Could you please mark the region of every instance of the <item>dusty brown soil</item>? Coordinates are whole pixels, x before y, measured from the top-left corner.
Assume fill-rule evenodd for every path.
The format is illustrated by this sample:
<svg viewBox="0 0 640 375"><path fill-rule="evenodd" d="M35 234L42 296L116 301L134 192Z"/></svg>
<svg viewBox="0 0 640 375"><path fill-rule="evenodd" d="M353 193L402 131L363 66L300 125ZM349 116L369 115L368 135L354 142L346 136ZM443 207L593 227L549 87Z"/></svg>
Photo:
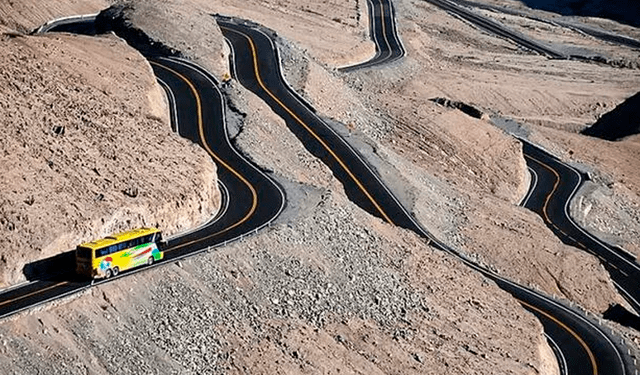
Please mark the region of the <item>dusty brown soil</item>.
<svg viewBox="0 0 640 375"><path fill-rule="evenodd" d="M51 372L60 373L140 373L169 372L218 373L363 373L441 373L510 374L553 374L553 364L537 321L504 292L450 258L429 248L414 235L391 227L353 207L342 194L322 189L322 195L311 196L315 209L304 217L223 249L92 289L71 301L14 319L0 326L0 371L23 373Z"/></svg>
<svg viewBox="0 0 640 375"><path fill-rule="evenodd" d="M82 14L94 14L109 6L112 1L104 0L70 0L66 1L57 1L46 5L33 1L5 1L0 8L0 24L21 32L29 33L48 21L54 19Z"/></svg>
<svg viewBox="0 0 640 375"><path fill-rule="evenodd" d="M258 1L254 0L239 2L232 0L225 0L213 2L200 0L173 1L138 0L133 2L135 6L132 19L135 25L152 37L166 44L206 67L220 77L230 73L227 62L228 46L224 43L219 29L212 15L217 14L242 17L265 25L272 26L283 36L309 47L306 52L311 56L329 57L332 62L339 66L348 65L368 58L374 55L375 47L368 34L368 9L364 1L314 1L301 3L293 0ZM322 37L317 36L317 30L322 30Z"/></svg>
<svg viewBox="0 0 640 375"><path fill-rule="evenodd" d="M559 124L586 122L595 117L599 108L592 103L620 100L638 84L634 71L570 61L557 62L522 52L508 42L480 32L424 2L399 5L400 29L409 56L401 63L387 69L375 69L343 76L346 85L320 69L309 68L308 80L301 85L312 102L326 113L378 141L375 152L396 168L411 188L407 195L419 219L431 232L509 277L541 288L550 294L560 295L597 312L605 311L609 303L622 301L596 259L563 244L549 231L537 215L516 206L526 191L529 181L520 146L514 139L484 120L474 119L457 111L443 108L428 99L438 97L446 97L509 116L527 123L543 123L553 127Z"/></svg>
<svg viewBox="0 0 640 375"><path fill-rule="evenodd" d="M568 108L545 118L527 117L511 112L504 112L526 124L532 133L531 139L547 148L566 161L572 162L583 171L589 171L595 180L586 184L571 205L572 214L579 224L601 238L613 244L622 246L636 256L640 255L640 180L635 166L640 162L640 154L637 135L618 142L610 142L579 135L575 133L595 123L600 117L637 92L639 86L640 74L637 69L612 69L601 66L597 68L585 63L583 67L572 67L570 74L562 74L561 84L567 87L571 96L577 95L586 100L571 98L569 103L576 104L575 109ZM602 41L566 28L557 27L528 18L511 16L496 12L479 11L525 34L546 42L597 52L611 59L637 64L640 60L637 50ZM560 19L599 28L640 40L640 29L605 19L590 17L559 17L553 13L537 11L521 8L524 12L551 20ZM518 1L491 0L486 2L502 6L522 6ZM570 79L578 85L567 84L565 77ZM556 84L546 81L545 86ZM556 103L557 94L552 101Z"/></svg>
<svg viewBox="0 0 640 375"><path fill-rule="evenodd" d="M49 257L74 248L76 244L120 230L142 226L158 226L170 234L199 224L215 212L219 203L215 167L205 152L171 132L164 95L156 83L149 65L139 54L114 37L93 38L63 35L10 37L5 34L0 41L2 74L0 80L2 103L0 122L5 130L0 148L0 192L0 287L23 281L22 267L27 263ZM126 86L114 82L129 82Z"/></svg>
<svg viewBox="0 0 640 375"><path fill-rule="evenodd" d="M288 189L292 201L280 224L267 232L227 248L91 290L82 297L15 318L0 328L0 355L7 372L57 371L109 373L121 369L150 372L160 368L188 372L273 372L488 373L558 373L538 323L510 297L448 257L432 250L413 235L381 223L350 204L328 169L308 153L264 103L232 82L228 94L248 116L236 142L250 158L269 169ZM516 206L527 190L528 177L519 143L483 119L476 119L428 100L437 96L457 100L519 120L532 132L530 137L562 156L599 168L603 153L611 170L600 174L602 182L610 175L617 198L634 216L637 211L630 203L639 195L631 169L637 156L631 139L616 155L612 145L598 141L588 143L574 133L634 92L640 79L636 71L570 61L552 61L523 51L510 42L490 36L421 1L397 1L400 32L409 56L393 66L346 75L331 69L365 59L374 52L366 33L368 23L364 1L233 1L207 2L195 0L162 2L140 1L134 19L137 26L202 63L218 75L226 74L225 46L208 12L252 18L281 34L288 80L324 115L348 125L340 129L379 166L382 175L430 232L504 275L578 303L596 313L621 300L595 258L560 243L536 215ZM136 101L129 121L144 121L168 131L162 120L144 115L150 107ZM191 159L168 165L165 153L157 156L158 164L195 168L193 175L209 176L214 172ZM112 180L111 198L120 207L132 207L120 193L127 180ZM129 63L144 72L140 87L147 90L152 79L138 56ZM22 10L9 9L6 24L27 25ZM104 82L116 81L119 64L102 73ZM72 55L90 70L97 59ZM118 88L103 82L101 88L118 97ZM78 86L92 94L91 85L79 80ZM167 171L149 170L144 175L166 175ZM163 142L181 142L161 132ZM73 45L74 38L58 37L61 43ZM99 42L124 47L111 39ZM184 181L199 187L204 181ZM572 40L569 33L557 42ZM600 216L616 215L615 209Z"/></svg>

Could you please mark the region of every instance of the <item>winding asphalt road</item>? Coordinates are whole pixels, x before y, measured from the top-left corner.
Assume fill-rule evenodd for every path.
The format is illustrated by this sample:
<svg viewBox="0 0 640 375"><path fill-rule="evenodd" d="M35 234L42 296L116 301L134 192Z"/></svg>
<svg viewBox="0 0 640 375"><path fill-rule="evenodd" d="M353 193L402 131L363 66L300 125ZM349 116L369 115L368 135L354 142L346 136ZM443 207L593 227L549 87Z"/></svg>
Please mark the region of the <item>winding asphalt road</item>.
<svg viewBox="0 0 640 375"><path fill-rule="evenodd" d="M520 33L514 31L499 23L477 14L459 5L453 1L443 0L423 0L439 7L444 10L460 17L482 29L501 37L511 40L520 45L528 49L549 57L556 59L566 59L570 57L554 49L547 45L532 39Z"/></svg>
<svg viewBox="0 0 640 375"><path fill-rule="evenodd" d="M530 197L523 202L523 206L539 214L548 226L565 244L579 248L598 257L611 276L616 286L636 312L640 314L640 286L638 282L640 278L640 267L634 257L620 249L607 244L580 227L571 217L569 205L585 178L583 174L539 148L523 140L523 149L529 168L533 171L536 182L532 187Z"/></svg>
<svg viewBox="0 0 640 375"><path fill-rule="evenodd" d="M505 7L465 0L451 0L456 4L464 6L488 10L522 17L526 17L539 22L544 22L556 26L564 27L584 33L605 41L636 49L640 48L640 41L627 36L618 34L599 28L585 25L578 22L574 22L566 21L561 18L548 19L536 16L520 10L516 10Z"/></svg>
<svg viewBox="0 0 640 375"><path fill-rule="evenodd" d="M540 215L548 226L564 243L584 250L598 257L611 276L617 288L636 312L640 314L640 286L637 281L640 280L640 266L632 256L618 248L607 244L589 233L578 225L570 216L569 205L584 179L583 174L530 143L521 139L528 167L533 173L535 181L523 205ZM453 1L447 0L424 0L465 19L489 32L511 40L525 47L553 58L564 58L561 54L548 47L487 18L466 9L458 4L509 11L505 8L498 8L462 0ZM616 39L620 43L629 43L626 39Z"/></svg>
<svg viewBox="0 0 640 375"><path fill-rule="evenodd" d="M370 60L351 66L345 67L338 69L344 72L352 71L369 67L378 66L382 64L389 64L402 58L406 53L396 29L395 11L393 4L390 0L367 0L369 12L370 30L371 37L375 44L376 50L376 54Z"/></svg>
<svg viewBox="0 0 640 375"><path fill-rule="evenodd" d="M217 20L231 48L234 74L240 83L260 97L278 114L284 119L290 129L301 141L307 149L322 160L342 183L350 199L364 209L388 222L411 230L421 235L435 247L459 257L465 264L493 280L503 289L514 295L524 307L540 319L565 374L633 374L635 370L625 348L615 343L615 339L596 323L586 317L581 313L537 292L516 284L474 263L456 250L439 241L426 231L400 203L382 181L376 172L357 151L336 133L304 103L295 95L284 78L280 69L278 52L270 32L250 23L218 16Z"/></svg>
<svg viewBox="0 0 640 375"><path fill-rule="evenodd" d="M223 18L217 19L233 50L234 72L241 83L261 97L284 119L289 127L311 152L324 161L343 184L350 199L371 213L393 224L412 230L421 235L435 247L459 257L465 264L496 282L500 287L514 295L525 307L540 319L564 370L570 374L633 374L635 370L626 353L603 328L578 312L532 290L509 281L479 266L454 249L439 241L426 231L400 203L382 181L374 169L343 139L328 126L286 83L281 73L277 51L270 36L259 28ZM177 59L151 58L154 70L171 100L175 128L183 135L202 145L218 164L223 187L232 195L228 197L229 206L217 218L198 230L171 240L167 252L167 259L172 260L205 250L220 243L237 237L268 224L284 207L284 195L280 188L233 149L226 134L224 123L223 101L212 77L194 64ZM37 282L3 293L0 297L0 316L6 316L26 307L76 292L89 287L89 283L71 279L66 275L58 275L61 279ZM533 194L528 200L535 201Z"/></svg>
<svg viewBox="0 0 640 375"><path fill-rule="evenodd" d="M222 206L219 214L201 227L171 239L165 248L165 259L153 267L205 251L259 230L270 224L281 212L285 205L284 191L272 179L237 152L230 142L225 126L224 101L213 77L203 69L189 61L173 58L148 57L157 78L169 95L173 126L180 135L191 140L204 148L216 163L218 176L223 194ZM52 264L49 268L64 267L68 272L44 275L41 279L0 293L0 319L26 309L79 292L92 286L105 283L143 270L148 267L139 268L108 280L90 281L80 279L72 272L75 268L73 251L51 260ZM86 19L81 19L80 31L90 30ZM70 20L64 20L64 30L74 30ZM56 31L54 24L51 31Z"/></svg>

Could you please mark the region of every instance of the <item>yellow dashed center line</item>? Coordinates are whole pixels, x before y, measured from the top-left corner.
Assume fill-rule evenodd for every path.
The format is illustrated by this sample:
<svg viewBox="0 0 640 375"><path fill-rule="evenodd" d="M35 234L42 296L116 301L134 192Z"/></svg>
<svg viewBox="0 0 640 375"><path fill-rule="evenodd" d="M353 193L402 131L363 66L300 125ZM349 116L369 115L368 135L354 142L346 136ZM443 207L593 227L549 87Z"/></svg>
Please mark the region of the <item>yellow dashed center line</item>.
<svg viewBox="0 0 640 375"><path fill-rule="evenodd" d="M369 200L374 205L377 210L388 223L394 223L388 216L382 208L375 200L349 168L343 160L331 149L327 143L314 132L311 128L267 88L262 79L258 67L258 59L255 45L251 37L237 30L221 27L227 30L240 34L248 40L250 46L253 59L254 71L257 80L261 88L297 122L306 129L339 164L355 183L362 192Z"/></svg>
<svg viewBox="0 0 640 375"><path fill-rule="evenodd" d="M560 321L554 317L543 311L521 300L518 300L521 304L543 315L557 324L563 329L573 336L585 350L590 360L593 370L593 375L598 375L596 360L594 355L588 346L580 336L570 328Z"/></svg>
<svg viewBox="0 0 640 375"><path fill-rule="evenodd" d="M218 232L199 239L182 244L181 244L165 252L170 252L203 240L208 239L228 231L246 222L254 213L257 207L257 203L258 199L256 190L249 181L212 151L205 138L203 121L202 116L202 108L200 96L197 90L190 80L178 72L164 65L152 61L151 63L164 69L170 72L182 80L188 85L196 100L198 127L201 141L206 150L214 159L218 163L228 170L246 185L249 189L252 195L252 205L246 216L234 224Z"/></svg>
<svg viewBox="0 0 640 375"><path fill-rule="evenodd" d="M526 157L538 163L553 173L556 178L552 191L548 194L545 200L543 207L543 214L546 221L552 225L561 232L566 235L565 233L552 222L547 213L547 207L552 196L555 192L559 186L560 178L559 174L552 168L546 164L541 161L530 156L525 154L525 158Z"/></svg>

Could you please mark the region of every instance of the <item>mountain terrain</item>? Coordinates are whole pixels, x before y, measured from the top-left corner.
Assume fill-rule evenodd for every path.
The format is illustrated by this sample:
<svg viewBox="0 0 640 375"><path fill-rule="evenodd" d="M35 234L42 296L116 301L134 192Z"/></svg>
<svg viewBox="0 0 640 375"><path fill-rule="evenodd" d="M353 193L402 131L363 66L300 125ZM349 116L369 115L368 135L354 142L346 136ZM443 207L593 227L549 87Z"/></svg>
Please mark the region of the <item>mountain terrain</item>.
<svg viewBox="0 0 640 375"><path fill-rule="evenodd" d="M638 138L632 136L615 143L579 134L637 91L640 81L637 50L602 42L578 32L525 17L486 12L511 27L556 44L606 54L625 62L619 65L548 59L480 30L421 0L395 1L399 33L408 55L393 65L345 73L337 69L370 58L376 51L369 37L368 5L361 0L264 1L138 0L125 3L132 26L205 67L222 80L235 132L233 144L287 188L288 208L271 228L241 241L150 271L142 272L15 316L0 323L0 371L7 373L376 373L555 374L560 373L539 321L507 293L413 233L384 223L351 203L329 169L309 153L266 104L229 77L229 51L212 13L253 20L276 32L285 75L290 84L369 160L403 203L432 234L500 274L601 316L611 304L627 305L596 257L560 242L537 215L519 206L529 187L530 179L520 141L491 122L495 116L515 120L522 135L593 176L570 206L579 224L636 255L640 254L640 177L636 170L640 156ZM3 126L6 130L1 147L0 244L2 287L25 282L24 265L72 249L75 244L126 228L150 224L173 234L201 224L218 211L220 196L216 183L216 166L203 150L172 133L166 100L143 56L111 33L94 37L63 34L27 35L49 19L99 11L123 3L64 0L52 5L28 0L0 5ZM636 28L608 20L585 18L579 22L638 36ZM468 104L482 113L480 119L437 103L435 97ZM638 345L637 332L608 321L609 326Z"/></svg>

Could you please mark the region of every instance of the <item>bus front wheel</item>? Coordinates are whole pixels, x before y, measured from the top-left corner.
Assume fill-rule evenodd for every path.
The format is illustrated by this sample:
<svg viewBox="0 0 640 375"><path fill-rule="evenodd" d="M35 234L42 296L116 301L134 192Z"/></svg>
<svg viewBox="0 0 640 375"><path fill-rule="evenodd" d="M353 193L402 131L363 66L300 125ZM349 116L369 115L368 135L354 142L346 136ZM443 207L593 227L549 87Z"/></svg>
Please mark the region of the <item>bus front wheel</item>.
<svg viewBox="0 0 640 375"><path fill-rule="evenodd" d="M150 266L154 263L154 259L152 255L151 257L149 257L147 261L147 265Z"/></svg>

